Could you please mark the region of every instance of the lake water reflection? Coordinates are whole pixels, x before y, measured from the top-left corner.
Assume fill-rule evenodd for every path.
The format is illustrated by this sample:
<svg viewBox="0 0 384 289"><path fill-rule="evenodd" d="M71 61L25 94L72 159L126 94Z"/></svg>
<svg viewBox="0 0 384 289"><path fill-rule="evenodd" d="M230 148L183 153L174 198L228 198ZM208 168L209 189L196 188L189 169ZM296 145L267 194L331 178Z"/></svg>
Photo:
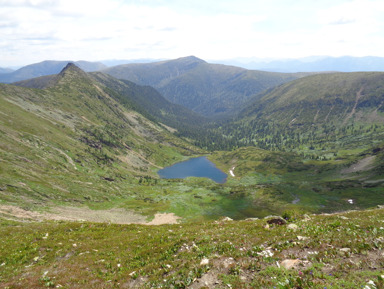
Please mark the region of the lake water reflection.
<svg viewBox="0 0 384 289"><path fill-rule="evenodd" d="M181 178L192 177L204 177L209 178L218 183L226 183L227 174L217 168L214 163L210 161L205 157L199 157L197 158L193 158L186 161L180 162L173 165L165 168L158 171L159 177L167 179Z"/></svg>

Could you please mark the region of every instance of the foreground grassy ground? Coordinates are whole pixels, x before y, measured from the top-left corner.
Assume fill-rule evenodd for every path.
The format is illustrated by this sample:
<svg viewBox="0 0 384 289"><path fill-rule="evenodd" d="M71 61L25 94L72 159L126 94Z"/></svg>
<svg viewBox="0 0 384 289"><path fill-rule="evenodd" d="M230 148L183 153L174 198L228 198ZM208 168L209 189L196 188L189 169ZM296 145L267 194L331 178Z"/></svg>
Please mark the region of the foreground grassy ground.
<svg viewBox="0 0 384 289"><path fill-rule="evenodd" d="M255 219L239 221L224 220L155 226L78 222L28 222L0 220L0 288L188 288L383 288L384 262L384 209L365 210L328 215L301 215L295 212L288 212L283 215L289 220L285 225L267 224L268 219Z"/></svg>

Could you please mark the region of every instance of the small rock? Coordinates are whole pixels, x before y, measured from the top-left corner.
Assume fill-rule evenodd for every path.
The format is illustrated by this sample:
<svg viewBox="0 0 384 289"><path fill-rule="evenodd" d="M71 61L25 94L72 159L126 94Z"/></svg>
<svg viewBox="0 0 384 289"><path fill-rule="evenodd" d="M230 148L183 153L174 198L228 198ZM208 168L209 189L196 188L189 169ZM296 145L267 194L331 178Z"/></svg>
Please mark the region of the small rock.
<svg viewBox="0 0 384 289"><path fill-rule="evenodd" d="M128 275L132 277L133 276L136 274L136 271L134 271L129 274Z"/></svg>
<svg viewBox="0 0 384 289"><path fill-rule="evenodd" d="M298 227L296 224L290 223L292 224L288 224L287 228L291 230L295 231L299 228Z"/></svg>
<svg viewBox="0 0 384 289"><path fill-rule="evenodd" d="M297 236L297 238L299 241L303 241L309 239L309 237L301 236Z"/></svg>
<svg viewBox="0 0 384 289"><path fill-rule="evenodd" d="M75 243L71 246L76 247L77 247L77 244Z"/></svg>
<svg viewBox="0 0 384 289"><path fill-rule="evenodd" d="M223 267L227 269L228 268L235 263L234 259L231 257L228 258L223 261Z"/></svg>
<svg viewBox="0 0 384 289"><path fill-rule="evenodd" d="M280 265L286 269L296 269L294 268L302 262L298 259L285 259L287 260L283 260Z"/></svg>
<svg viewBox="0 0 384 289"><path fill-rule="evenodd" d="M349 248L341 248L340 251L343 252L349 252L352 250Z"/></svg>
<svg viewBox="0 0 384 289"><path fill-rule="evenodd" d="M209 263L209 259L205 258L203 258L200 263L200 266L208 265Z"/></svg>
<svg viewBox="0 0 384 289"><path fill-rule="evenodd" d="M311 220L311 217L307 214L303 215L304 218L303 221L307 221Z"/></svg>
<svg viewBox="0 0 384 289"><path fill-rule="evenodd" d="M257 253L259 255L265 257L272 257L274 255L272 251L270 249L266 249L268 250L265 250L261 252Z"/></svg>
<svg viewBox="0 0 384 289"><path fill-rule="evenodd" d="M228 217L225 217L221 220L224 221L232 221L234 220Z"/></svg>
<svg viewBox="0 0 384 289"><path fill-rule="evenodd" d="M350 218L343 216L339 216L340 218L344 220L348 220Z"/></svg>

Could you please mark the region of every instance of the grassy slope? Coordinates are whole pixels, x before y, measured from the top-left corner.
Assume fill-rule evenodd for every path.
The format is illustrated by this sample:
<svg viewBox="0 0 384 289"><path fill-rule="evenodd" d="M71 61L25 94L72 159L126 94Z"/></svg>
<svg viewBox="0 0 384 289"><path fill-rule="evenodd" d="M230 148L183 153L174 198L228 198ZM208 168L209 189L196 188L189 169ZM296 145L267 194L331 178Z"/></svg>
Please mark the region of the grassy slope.
<svg viewBox="0 0 384 289"><path fill-rule="evenodd" d="M0 283L3 288L42 288L47 287L80 288L269 288L361 288L370 282L376 284L377 288L384 286L383 279L384 248L383 209L365 211L357 211L333 215L313 215L309 216L291 215L290 221L297 225L297 229L291 229L287 226L267 225L266 220L237 221L221 221L175 225L153 226L58 222L27 223L12 221L0 220ZM298 259L296 267L292 269L286 269L281 266L286 259ZM200 263L205 259L208 263Z"/></svg>
<svg viewBox="0 0 384 289"><path fill-rule="evenodd" d="M147 188L136 192L132 191L138 185L140 178L145 177L149 180L156 176L155 169L185 158L188 155L199 150L174 137L163 128L150 122L137 113L122 107L105 92L102 86L96 83L84 73L76 71L66 71L55 86L44 90L23 88L10 85L1 85L1 97L0 132L2 136L0 144L1 168L0 196L3 201L28 207L47 205L51 203L82 204L114 204L114 200L123 199L129 208L136 207L145 197ZM132 199L139 199L134 205ZM158 209L154 206L150 211Z"/></svg>

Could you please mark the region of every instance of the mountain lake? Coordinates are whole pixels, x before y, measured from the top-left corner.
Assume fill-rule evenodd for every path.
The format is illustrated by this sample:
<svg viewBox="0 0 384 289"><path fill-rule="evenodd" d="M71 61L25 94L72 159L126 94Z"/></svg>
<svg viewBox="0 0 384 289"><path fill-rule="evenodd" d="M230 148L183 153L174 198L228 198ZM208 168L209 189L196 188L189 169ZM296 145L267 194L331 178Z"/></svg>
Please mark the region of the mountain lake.
<svg viewBox="0 0 384 289"><path fill-rule="evenodd" d="M186 161L180 162L173 165L165 168L158 171L158 175L162 178L167 179L173 179L191 177L204 177L209 178L218 183L226 183L227 174L217 168L214 163L213 163L205 157L196 157L198 158L193 158Z"/></svg>

